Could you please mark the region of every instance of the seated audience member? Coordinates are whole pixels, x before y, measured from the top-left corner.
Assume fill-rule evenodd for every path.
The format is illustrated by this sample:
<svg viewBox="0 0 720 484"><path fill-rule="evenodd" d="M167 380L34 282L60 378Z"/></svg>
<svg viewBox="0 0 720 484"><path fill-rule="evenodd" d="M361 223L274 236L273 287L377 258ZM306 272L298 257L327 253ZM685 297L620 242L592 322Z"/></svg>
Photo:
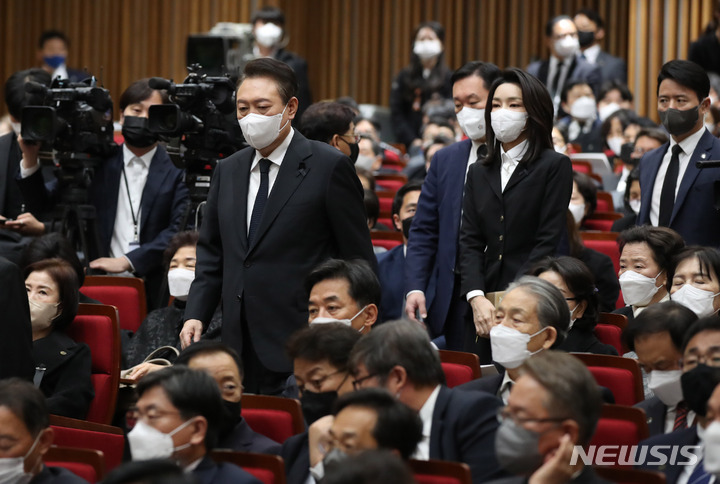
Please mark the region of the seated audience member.
<svg viewBox="0 0 720 484"><path fill-rule="evenodd" d="M101 484L198 484L192 475L185 474L182 469L174 462L164 459L153 459L145 461L127 462L109 472Z"/></svg>
<svg viewBox="0 0 720 484"><path fill-rule="evenodd" d="M381 174L397 174L396 170L385 169L381 167L383 162L382 150L377 142L362 134L358 143L359 151L358 157L355 163L357 167L367 170L376 175Z"/></svg>
<svg viewBox="0 0 720 484"><path fill-rule="evenodd" d="M5 258L0 257L0 306L4 310L3 323L3 336L0 340L0 379L15 377L32 380L34 372L33 353L33 341L31 320L28 302L23 285L22 276L17 266Z"/></svg>
<svg viewBox="0 0 720 484"><path fill-rule="evenodd" d="M85 269L69 241L61 234L56 232L52 232L36 238L32 240L24 250L21 257L20 266L26 267L36 262L47 259L56 258L62 259L70 265L75 270L78 280L79 287L83 287L85 276ZM101 304L100 302L91 298L80 292L79 295L79 303Z"/></svg>
<svg viewBox="0 0 720 484"><path fill-rule="evenodd" d="M444 148L453 144L453 139L442 136L438 136L432 140L424 151L424 164L420 165L413 169L407 171L407 176L410 181L423 181L429 171L431 162L436 152L443 148Z"/></svg>
<svg viewBox="0 0 720 484"><path fill-rule="evenodd" d="M57 467L48 467L43 464L43 457L53 444L54 432L50 426L48 406L42 393L30 383L16 378L0 380L0 460L3 464L0 481L9 484L23 483L32 484L87 484L86 481L65 469Z"/></svg>
<svg viewBox="0 0 720 484"><path fill-rule="evenodd" d="M570 114L559 120L557 126L566 134L565 138L570 143L579 145L582 152L592 153L602 151L602 140L600 134L601 122L598 118L596 100L591 86L585 81L578 80L566 83L561 94L561 109Z"/></svg>
<svg viewBox="0 0 720 484"><path fill-rule="evenodd" d="M647 127L640 130L634 138L634 142L631 144L632 150L628 158L623 158L623 168L615 190L621 192L626 191L626 179L630 172L637 167L642 157L647 153L659 147L668 142L668 137L665 131L659 128L653 128Z"/></svg>
<svg viewBox="0 0 720 484"><path fill-rule="evenodd" d="M648 452L649 448L659 458L640 463L639 467L643 469L663 472L668 484L711 482L703 465L704 459L697 459L694 464L687 465L688 459L671 459L671 453L680 446L696 446L692 454L703 456L704 437L714 415L708 413L708 403L714 390L720 382L720 318L714 317L701 319L692 324L685 334L682 349L682 368L681 385L687 409L684 416L676 416L675 425L679 428L672 432L653 436L640 442L637 453Z"/></svg>
<svg viewBox="0 0 720 484"><path fill-rule="evenodd" d="M625 184L624 197L623 197L625 216L620 219L614 221L610 231L619 233L635 226L640 208L641 200L641 190L639 178L639 169L633 169L628 175L623 182Z"/></svg>
<svg viewBox="0 0 720 484"><path fill-rule="evenodd" d="M572 151L570 146L566 142L565 136L561 130L554 126L552 131L552 135L553 145L556 152L563 154L570 154Z"/></svg>
<svg viewBox="0 0 720 484"><path fill-rule="evenodd" d="M607 255L585 246L581 237L573 216L568 209L566 220L569 250L568 255L582 261L588 268L594 276L596 286L598 291L599 303L599 311L604 312L610 312L615 310L618 298L620 292L620 288L612 259Z"/></svg>
<svg viewBox="0 0 720 484"><path fill-rule="evenodd" d="M417 484L411 471L393 452L385 450L370 450L345 460L341 466L333 466L327 471L323 480L323 484Z"/></svg>
<svg viewBox="0 0 720 484"><path fill-rule="evenodd" d="M578 31L580 50L580 56L590 63L600 68L600 71L603 82L607 82L611 80L617 80L623 82L627 82L627 66L625 60L614 56L607 52L602 50L601 43L605 38L606 33L604 20L600 17L597 11L589 8L581 8L572 19L577 26Z"/></svg>
<svg viewBox="0 0 720 484"><path fill-rule="evenodd" d="M523 483L609 483L596 475L591 466L584 466L581 458L571 465L574 446L585 446L589 444L600 417L602 404L599 388L593 376L584 364L571 355L554 351L547 351L526 361L518 368L519 374L517 380L510 393L506 407L499 413L501 423L496 435L495 444L497 456L501 466L510 472L521 477L491 481L498 484Z"/></svg>
<svg viewBox="0 0 720 484"><path fill-rule="evenodd" d="M371 230L378 230L389 231L390 229L383 224L377 221L380 213L379 204L379 200L376 192L370 189L364 189L364 204L366 213L368 228Z"/></svg>
<svg viewBox="0 0 720 484"><path fill-rule="evenodd" d="M370 171L364 169L356 166L356 172L359 178L364 190L369 190L374 192L376 188L376 184L375 179L373 175Z"/></svg>
<svg viewBox="0 0 720 484"><path fill-rule="evenodd" d="M25 269L25 284L30 310L33 344L33 356L36 367L34 382L48 399L49 413L79 419L85 418L94 395L94 390L91 380L91 355L89 347L83 343L76 343L65 333L65 329L72 323L77 313L79 288L75 270L67 263L60 259L47 259L32 264Z"/></svg>
<svg viewBox="0 0 720 484"><path fill-rule="evenodd" d="M169 306L151 311L147 316L124 349L124 368L134 368L126 377L132 379L139 379L149 370L153 370L153 364L142 363L148 355L162 346L181 348L179 335L183 325L186 301L194 276L196 260L196 247L199 235L196 231L184 231L173 236L164 254L164 266L168 268L167 275L169 294L175 298ZM207 330L202 335L202 339L219 339L222 321L221 311L218 306ZM155 365L155 369L160 369Z"/></svg>
<svg viewBox="0 0 720 484"><path fill-rule="evenodd" d="M325 416L332 414L333 407L338 397L353 391L353 385L349 367L350 352L361 336L357 331L341 323L311 325L293 334L286 345L288 356L293 360L293 374L296 380L304 418L308 427ZM320 463L311 461L311 444L314 450L316 443L310 443L308 431L291 437L283 443L281 455L285 463L285 470L288 484L305 484L310 476L310 467Z"/></svg>
<svg viewBox="0 0 720 484"><path fill-rule="evenodd" d="M603 83L598 95L598 112L601 123L603 122L612 114L621 109L634 110L633 99L633 95L626 84L617 80L611 80Z"/></svg>
<svg viewBox="0 0 720 484"><path fill-rule="evenodd" d="M633 111L626 109L621 109L616 111L603 121L601 128L601 137L604 143L602 150L607 156L612 166L615 159L621 159L622 150L622 146L628 141L625 137L625 130L631 123L637 123L637 114Z"/></svg>
<svg viewBox="0 0 720 484"><path fill-rule="evenodd" d="M335 102L318 102L308 107L304 112L300 121L302 128L302 134L308 139L320 141L334 147L350 158L354 165L357 160L359 151L358 138L355 134L355 127L354 123L355 113L349 106Z"/></svg>
<svg viewBox="0 0 720 484"><path fill-rule="evenodd" d="M355 133L358 135L364 135L370 138L379 144L383 151L383 159L390 161L399 161L404 155L400 150L389 144L383 141L380 137L381 126L380 123L374 120L365 118L359 116L355 118Z"/></svg>
<svg viewBox="0 0 720 484"><path fill-rule="evenodd" d="M422 186L421 182L409 182L401 187L396 193L392 206L392 215L395 230L401 231L403 235L403 244L397 246L385 253L378 255L378 277L382 293L380 322L391 320L401 319L404 315L405 301L404 280L405 262L405 256L410 228L417 206Z"/></svg>
<svg viewBox="0 0 720 484"><path fill-rule="evenodd" d="M518 369L525 360L542 351L559 346L563 341L570 322L570 311L562 293L549 282L533 276L524 276L511 283L496 309L496 325L490 330L490 339L493 361L505 369L499 374L471 381L459 386L461 390L486 392L496 396L506 403L512 386L519 374Z"/></svg>
<svg viewBox="0 0 720 484"><path fill-rule="evenodd" d="M653 304L669 300L668 290L669 272L673 258L686 246L681 236L672 230L664 227L636 226L621 233L618 238L618 243L620 254L618 278L620 286L626 306L612 312L625 315L630 321L647 307Z"/></svg>
<svg viewBox="0 0 720 484"><path fill-rule="evenodd" d="M651 306L631 321L623 331L623 340L626 346L637 355L637 359L643 371L644 375L648 375L648 387L655 395L635 405L643 409L648 417L648 426L651 436L672 432L681 428L680 421L676 429L675 421L688 411L684 401L681 384L681 375L682 345L685 334L697 317L692 311L673 301L669 301Z"/></svg>
<svg viewBox="0 0 720 484"><path fill-rule="evenodd" d="M316 428L314 424L310 429L310 442L318 441L319 445L310 448L311 463L322 459L323 465L318 467L319 472L313 472L315 479L320 480L323 474L335 467L345 465L349 458L371 450L388 450L397 455L398 459L406 460L411 457L422 437L422 423L416 411L397 400L384 389L369 388L346 394L336 402L333 415L325 417L327 430Z"/></svg>
<svg viewBox="0 0 720 484"><path fill-rule="evenodd" d="M699 38L690 44L687 58L702 67L705 71L720 74L720 57L718 54L720 47L720 5L716 2L710 2L715 4L712 9L712 18Z"/></svg>
<svg viewBox="0 0 720 484"><path fill-rule="evenodd" d="M720 307L720 253L717 249L706 247L691 246L686 248L676 255L668 272L670 299L690 309L700 318L716 315Z"/></svg>
<svg viewBox="0 0 720 484"><path fill-rule="evenodd" d="M260 484L258 480L237 466L227 463L215 464L207 454L217 446L223 410L222 399L216 383L206 372L193 370L182 366L166 368L147 375L138 382L137 389L138 399L135 411L137 422L127 437L133 461L156 459L174 459L186 473L191 473L201 483L233 482L251 484Z"/></svg>
<svg viewBox="0 0 720 484"><path fill-rule="evenodd" d="M409 159L407 165L402 171L409 176L421 166L425 165L426 154L427 150L436 138L441 137L447 138L453 140L455 137L455 132L451 124L443 117L436 116L429 119L427 123L421 128L421 144L417 145L411 145L408 149L408 153Z"/></svg>
<svg viewBox="0 0 720 484"><path fill-rule="evenodd" d="M63 32L56 30L48 30L41 33L38 43L38 49L36 55L39 64L42 69L51 75L52 79L59 78L66 79L72 82L80 82L92 75L90 73L75 69L68 68L66 64L69 46L69 40Z"/></svg>
<svg viewBox="0 0 720 484"><path fill-rule="evenodd" d="M573 216L575 222L578 229L582 229L583 222L594 213L597 207L597 187L592 178L583 173L573 171L573 187L571 199L568 207Z"/></svg>
<svg viewBox="0 0 720 484"><path fill-rule="evenodd" d="M567 302L570 313L570 321L565 340L555 348L563 351L614 355L617 356L617 350L611 345L601 343L595 335L594 330L597 323L599 298L592 273L583 262L572 257L548 258L535 265L529 273L554 285L562 294Z"/></svg>
<svg viewBox="0 0 720 484"><path fill-rule="evenodd" d="M354 387L358 389L376 387L384 388L418 413L423 423L422 438L412 458L423 460L434 459L464 462L470 466L473 482L477 484L503 475L497 463L493 444L498 423L495 415L501 402L492 395L480 392L464 392L444 386L445 378L437 351L432 347L426 331L417 323L405 320L398 320L380 326L359 340L353 349L350 358Z"/></svg>
<svg viewBox="0 0 720 484"><path fill-rule="evenodd" d="M371 267L365 261L356 260L329 259L314 268L305 281L305 289L308 295L308 320L309 324L336 323L342 323L362 334L367 333L378 318L379 307L381 296L381 286Z"/></svg>
<svg viewBox="0 0 720 484"><path fill-rule="evenodd" d="M222 416L217 447L236 451L275 454L280 454L281 445L265 436L253 431L241 415L241 406L243 390L242 383L242 365L239 355L231 348L219 342L211 341L200 341L184 349L175 361L175 366L184 365L191 369L204 371L214 378L219 388L223 401L224 409Z"/></svg>

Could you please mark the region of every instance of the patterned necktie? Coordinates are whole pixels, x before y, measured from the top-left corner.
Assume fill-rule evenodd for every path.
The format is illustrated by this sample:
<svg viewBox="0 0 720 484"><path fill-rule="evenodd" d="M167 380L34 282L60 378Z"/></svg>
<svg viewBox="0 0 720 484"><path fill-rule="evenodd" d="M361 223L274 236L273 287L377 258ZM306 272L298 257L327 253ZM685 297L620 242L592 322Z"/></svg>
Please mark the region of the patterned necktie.
<svg viewBox="0 0 720 484"><path fill-rule="evenodd" d="M673 431L685 429L687 428L687 422L688 408L684 401L681 402L676 405L676 414L673 427Z"/></svg>
<svg viewBox="0 0 720 484"><path fill-rule="evenodd" d="M251 244L255 234L260 224L263 211L267 201L269 189L269 172L271 161L264 158L259 161L260 173L260 183L253 208L249 227L248 238L248 243Z"/></svg>

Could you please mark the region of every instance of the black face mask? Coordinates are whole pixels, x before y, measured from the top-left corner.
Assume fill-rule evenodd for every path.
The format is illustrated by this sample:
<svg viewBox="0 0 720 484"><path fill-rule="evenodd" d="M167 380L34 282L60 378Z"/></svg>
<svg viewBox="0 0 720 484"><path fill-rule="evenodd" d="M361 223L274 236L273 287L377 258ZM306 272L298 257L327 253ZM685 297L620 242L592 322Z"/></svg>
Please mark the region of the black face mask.
<svg viewBox="0 0 720 484"><path fill-rule="evenodd" d="M403 220L402 221L402 231L406 239L409 239L409 234L411 226L414 216L413 217L409 217Z"/></svg>
<svg viewBox="0 0 720 484"><path fill-rule="evenodd" d="M349 149L350 147L350 152L351 152L349 157L353 164L353 166L356 162L358 158L359 154L359 147L358 143L348 143Z"/></svg>
<svg viewBox="0 0 720 484"><path fill-rule="evenodd" d="M123 120L122 134L127 144L133 147L140 148L146 148L157 142L158 138L156 134L151 132L148 128L148 118L132 116L125 116Z"/></svg>
<svg viewBox="0 0 720 484"><path fill-rule="evenodd" d="M671 135L678 136L688 132L694 127L698 120L699 114L699 105L695 107L687 110L681 110L670 108L664 111L658 111L661 122L666 129Z"/></svg>
<svg viewBox="0 0 720 484"><path fill-rule="evenodd" d="M697 414L704 417L706 415L707 403L715 388L720 382L720 368L710 366L700 363L696 367L689 371L682 374L681 379L681 384L684 400L689 409L693 411Z"/></svg>
<svg viewBox="0 0 720 484"><path fill-rule="evenodd" d="M634 143L630 142L631 143L626 143L621 146L621 150L620 157L623 162L630 165L635 166L639 161L639 159L634 159L630 156L634 150Z"/></svg>
<svg viewBox="0 0 720 484"><path fill-rule="evenodd" d="M592 45L595 39L595 33L591 31L589 32L582 31L578 31L578 37L579 45L583 48Z"/></svg>
<svg viewBox="0 0 720 484"><path fill-rule="evenodd" d="M221 416L220 437L222 440L233 431L241 419L241 401L233 402L223 399L223 412Z"/></svg>
<svg viewBox="0 0 720 484"><path fill-rule="evenodd" d="M311 392L307 390L303 392L300 400L303 414L306 424L309 426L316 421L321 418L332 413L333 406L338 398L338 394L337 391L320 392Z"/></svg>

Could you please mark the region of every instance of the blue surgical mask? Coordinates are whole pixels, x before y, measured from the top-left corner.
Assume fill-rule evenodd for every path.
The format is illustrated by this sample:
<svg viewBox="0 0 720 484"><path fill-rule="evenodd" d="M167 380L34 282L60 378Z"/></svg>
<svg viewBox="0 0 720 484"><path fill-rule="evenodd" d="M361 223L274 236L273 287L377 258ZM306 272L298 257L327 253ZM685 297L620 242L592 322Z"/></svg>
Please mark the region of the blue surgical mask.
<svg viewBox="0 0 720 484"><path fill-rule="evenodd" d="M56 55L54 56L47 56L43 57L44 63L53 68L56 69L65 63L66 57L61 55Z"/></svg>

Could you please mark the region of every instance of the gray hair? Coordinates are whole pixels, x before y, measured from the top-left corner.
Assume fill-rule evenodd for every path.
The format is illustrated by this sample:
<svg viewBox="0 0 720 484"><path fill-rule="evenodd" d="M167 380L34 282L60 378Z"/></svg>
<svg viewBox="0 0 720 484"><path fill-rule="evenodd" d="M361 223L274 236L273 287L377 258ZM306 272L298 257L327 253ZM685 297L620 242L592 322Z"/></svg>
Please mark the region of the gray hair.
<svg viewBox="0 0 720 484"><path fill-rule="evenodd" d="M579 427L578 443L585 446L593 436L601 412L602 404L601 392L594 378L586 366L579 360L570 354L559 351L544 351L526 360L519 368L520 375L528 376L537 382L547 391L549 399L544 401L544 405L551 417L556 418L567 418L575 421Z"/></svg>
<svg viewBox="0 0 720 484"><path fill-rule="evenodd" d="M562 343L568 330L570 318L570 313L567 302L560 290L550 283L535 276L523 276L508 286L507 293L515 289L521 289L533 295L538 299L536 310L541 329L550 326L555 328L557 332L557 337L553 347Z"/></svg>
<svg viewBox="0 0 720 484"><path fill-rule="evenodd" d="M383 386L388 375L394 366L402 366L405 370L409 381L416 385L427 386L445 383L445 379L438 352L431 344L427 332L417 323L407 320L387 321L375 328L356 343L350 355L350 366L352 374L357 374L358 367L361 363L370 375L376 375Z"/></svg>

